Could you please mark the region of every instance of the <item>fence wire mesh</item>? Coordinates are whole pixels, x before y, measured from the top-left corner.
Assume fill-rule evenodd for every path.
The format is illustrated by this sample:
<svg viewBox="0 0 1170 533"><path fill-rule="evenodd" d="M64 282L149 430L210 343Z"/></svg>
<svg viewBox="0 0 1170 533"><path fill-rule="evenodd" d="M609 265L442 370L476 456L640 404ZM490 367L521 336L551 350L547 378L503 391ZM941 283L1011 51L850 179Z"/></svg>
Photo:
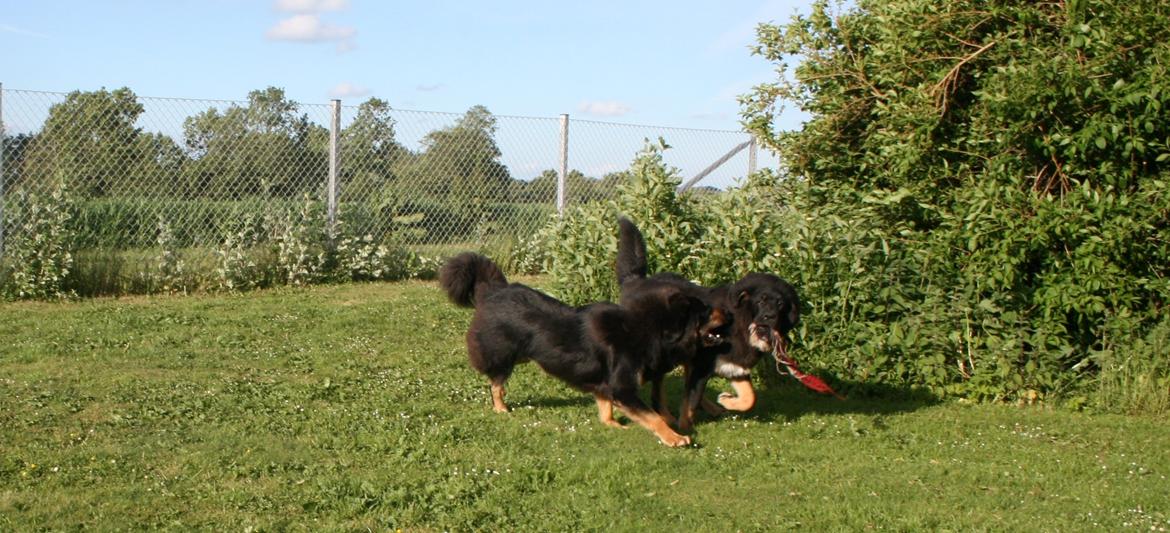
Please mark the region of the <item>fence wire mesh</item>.
<svg viewBox="0 0 1170 533"><path fill-rule="evenodd" d="M157 247L163 232L172 247L210 250L243 226L254 225L261 234L264 221L306 212L328 218L331 147L336 145L336 216L341 232L416 249L460 245L474 247L494 238L526 238L556 212L562 153L562 119L494 115L479 105L459 114L392 109L384 102L373 98L357 106L339 106L339 131L332 132L334 106L292 102L277 88L253 91L245 102L139 97L127 89L64 93L0 89L1 168L0 177L0 243L22 237L21 232L36 231L28 219L63 183L76 211L74 245L77 249L148 250ZM663 156L686 180L749 138L744 132L639 126L572 119L569 123L564 199L568 206L612 197L628 166L647 139L663 139L672 147ZM698 184L723 188L748 172L748 154L743 151Z"/></svg>

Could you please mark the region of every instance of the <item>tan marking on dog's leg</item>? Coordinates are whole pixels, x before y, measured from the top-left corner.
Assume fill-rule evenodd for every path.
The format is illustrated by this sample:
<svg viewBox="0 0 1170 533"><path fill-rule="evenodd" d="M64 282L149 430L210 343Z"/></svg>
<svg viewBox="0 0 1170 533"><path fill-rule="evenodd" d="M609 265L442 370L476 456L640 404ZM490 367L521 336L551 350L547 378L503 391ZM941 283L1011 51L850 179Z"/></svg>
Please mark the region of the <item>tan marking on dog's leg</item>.
<svg viewBox="0 0 1170 533"><path fill-rule="evenodd" d="M505 389L502 383L491 383L491 393L493 404L493 411L500 413L504 413L509 411L508 407L503 400L506 393Z"/></svg>
<svg viewBox="0 0 1170 533"><path fill-rule="evenodd" d="M677 426L679 431L683 433L690 433L693 428L693 423L695 412L694 408L696 403L695 396L701 396L702 392L697 390L692 393L691 398L684 394L680 407L680 413Z"/></svg>
<svg viewBox="0 0 1170 533"><path fill-rule="evenodd" d="M595 394L595 397L599 412L599 419L604 425L617 428L628 429L628 427L623 425L613 418L613 401L598 394Z"/></svg>
<svg viewBox="0 0 1170 533"><path fill-rule="evenodd" d="M651 410L646 410L630 409L619 404L619 406L631 420L655 434L663 444L672 447L677 447L689 445L692 441L689 437L675 433L661 416Z"/></svg>
<svg viewBox="0 0 1170 533"><path fill-rule="evenodd" d="M756 399L755 392L750 379L736 379L730 381L735 393L734 395L726 393L721 394L718 401L721 405L729 410L738 411L748 411L754 406Z"/></svg>
<svg viewBox="0 0 1170 533"><path fill-rule="evenodd" d="M665 388L664 386L660 386L658 391L659 395L659 401L660 409L659 413L666 422L670 425L676 425L677 420L668 408L668 400Z"/></svg>
<svg viewBox="0 0 1170 533"><path fill-rule="evenodd" d="M703 397L700 401L700 405L705 412L709 415L715 417L724 415L727 410L722 406L711 401L710 399Z"/></svg>

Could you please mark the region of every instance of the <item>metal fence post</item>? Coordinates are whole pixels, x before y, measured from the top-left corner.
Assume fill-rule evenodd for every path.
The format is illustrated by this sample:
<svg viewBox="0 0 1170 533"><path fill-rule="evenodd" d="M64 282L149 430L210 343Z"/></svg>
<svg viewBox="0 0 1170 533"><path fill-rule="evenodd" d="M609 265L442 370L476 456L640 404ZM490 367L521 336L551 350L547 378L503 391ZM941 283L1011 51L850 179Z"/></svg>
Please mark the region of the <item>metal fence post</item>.
<svg viewBox="0 0 1170 533"><path fill-rule="evenodd" d="M757 162L758 144L756 138L752 136L749 147L748 160L748 176L755 174L757 167Z"/></svg>
<svg viewBox="0 0 1170 533"><path fill-rule="evenodd" d="M328 231L331 239L336 233L337 200L338 184L338 175L340 159L339 148L341 101L335 98L331 103L332 113L331 122L329 152L329 169L327 199L327 213Z"/></svg>
<svg viewBox="0 0 1170 533"><path fill-rule="evenodd" d="M4 172L4 166L6 154L5 148L6 140L6 130L3 118L3 84L0 82L0 259L4 258L5 246L5 210L4 208L6 199L5 190L6 182Z"/></svg>
<svg viewBox="0 0 1170 533"><path fill-rule="evenodd" d="M568 167L568 138L569 114L561 114L560 119L560 131L561 135L560 152L560 172L558 178L556 204L558 214L563 214L566 196L566 186Z"/></svg>

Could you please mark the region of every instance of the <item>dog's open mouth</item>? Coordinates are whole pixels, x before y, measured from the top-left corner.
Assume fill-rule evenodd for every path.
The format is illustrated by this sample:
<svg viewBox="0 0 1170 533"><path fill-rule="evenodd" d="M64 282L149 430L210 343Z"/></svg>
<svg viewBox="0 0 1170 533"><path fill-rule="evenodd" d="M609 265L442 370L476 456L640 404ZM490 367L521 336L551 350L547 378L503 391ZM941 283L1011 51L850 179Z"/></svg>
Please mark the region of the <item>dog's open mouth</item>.
<svg viewBox="0 0 1170 533"><path fill-rule="evenodd" d="M702 332L702 341L703 345L708 347L715 346L724 342L724 336L718 332L714 331L709 331L705 332Z"/></svg>

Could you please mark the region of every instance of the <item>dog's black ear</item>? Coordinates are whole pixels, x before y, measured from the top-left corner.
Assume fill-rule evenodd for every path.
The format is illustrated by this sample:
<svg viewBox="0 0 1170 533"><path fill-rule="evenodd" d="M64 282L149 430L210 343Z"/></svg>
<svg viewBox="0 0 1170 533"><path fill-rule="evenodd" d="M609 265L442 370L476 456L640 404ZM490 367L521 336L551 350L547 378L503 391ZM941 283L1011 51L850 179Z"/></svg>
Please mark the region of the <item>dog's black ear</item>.
<svg viewBox="0 0 1170 533"><path fill-rule="evenodd" d="M798 301L787 301L788 309L787 317L789 325L794 328L798 325L800 318L800 305Z"/></svg>
<svg viewBox="0 0 1170 533"><path fill-rule="evenodd" d="M671 292L667 299L667 306L671 313L683 314L689 312L691 300L688 296L680 292L674 291L676 292Z"/></svg>
<svg viewBox="0 0 1170 533"><path fill-rule="evenodd" d="M741 290L737 297L736 303L736 307L747 306L750 302L752 296L748 290Z"/></svg>

